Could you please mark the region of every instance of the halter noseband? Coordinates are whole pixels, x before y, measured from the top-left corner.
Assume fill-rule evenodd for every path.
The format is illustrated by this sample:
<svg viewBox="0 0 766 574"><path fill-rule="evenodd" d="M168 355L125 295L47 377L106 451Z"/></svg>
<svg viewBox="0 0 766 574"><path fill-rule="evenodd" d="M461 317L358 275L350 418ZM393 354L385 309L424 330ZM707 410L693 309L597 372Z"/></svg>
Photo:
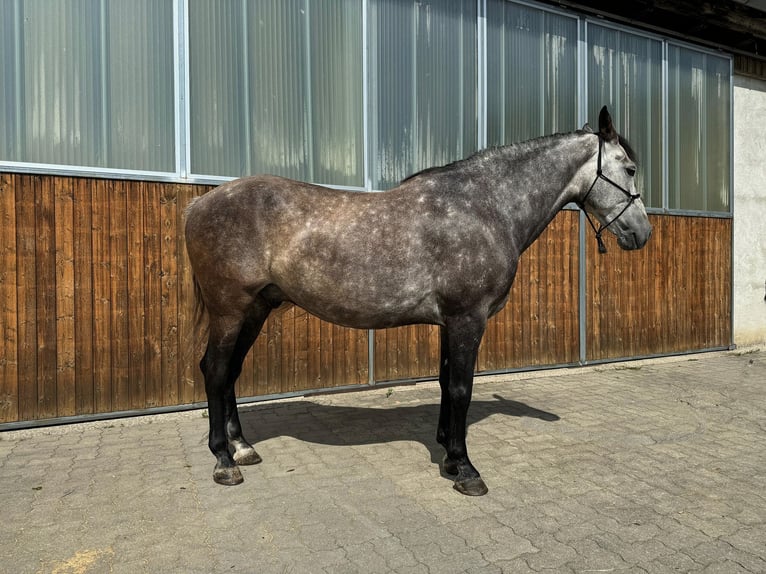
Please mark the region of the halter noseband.
<svg viewBox="0 0 766 574"><path fill-rule="evenodd" d="M626 210L632 205L635 200L640 198L640 194L633 194L620 185L603 174L602 169L602 152L604 140L599 134L599 150L597 164L597 174L593 182L582 200L578 202L595 234L598 244L599 253L603 254L607 252L605 245L601 236L604 231L625 213ZM592 190L599 179L602 179L624 193L630 199L620 213L605 224L602 224L597 228L589 214L585 208L585 203Z"/></svg>

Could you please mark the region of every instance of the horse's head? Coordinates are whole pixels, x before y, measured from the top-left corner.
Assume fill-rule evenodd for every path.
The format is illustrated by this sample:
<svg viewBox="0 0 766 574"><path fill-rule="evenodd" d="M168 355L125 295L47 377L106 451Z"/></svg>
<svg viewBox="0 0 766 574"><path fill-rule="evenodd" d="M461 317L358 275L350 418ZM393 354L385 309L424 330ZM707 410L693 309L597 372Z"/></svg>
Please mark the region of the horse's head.
<svg viewBox="0 0 766 574"><path fill-rule="evenodd" d="M635 180L636 166L634 154L627 142L616 132L609 112L605 105L599 114L598 153L589 164L596 163L591 185L585 187L577 203L589 214L593 215L601 225L597 228L589 216L589 219L599 242L599 251L606 252L600 236L605 229L616 235L618 244L623 250L641 249L650 237L652 230L645 208L636 189ZM586 125L586 131L593 131Z"/></svg>

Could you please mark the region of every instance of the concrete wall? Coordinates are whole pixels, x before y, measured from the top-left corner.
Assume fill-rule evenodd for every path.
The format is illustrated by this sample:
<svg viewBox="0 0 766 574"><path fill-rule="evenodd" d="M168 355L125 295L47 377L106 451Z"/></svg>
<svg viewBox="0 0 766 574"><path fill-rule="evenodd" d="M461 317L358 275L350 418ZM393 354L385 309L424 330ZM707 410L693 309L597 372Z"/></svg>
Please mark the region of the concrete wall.
<svg viewBox="0 0 766 574"><path fill-rule="evenodd" d="M766 250L766 81L742 76L734 77L734 223L733 286L734 342L739 346L766 345Z"/></svg>

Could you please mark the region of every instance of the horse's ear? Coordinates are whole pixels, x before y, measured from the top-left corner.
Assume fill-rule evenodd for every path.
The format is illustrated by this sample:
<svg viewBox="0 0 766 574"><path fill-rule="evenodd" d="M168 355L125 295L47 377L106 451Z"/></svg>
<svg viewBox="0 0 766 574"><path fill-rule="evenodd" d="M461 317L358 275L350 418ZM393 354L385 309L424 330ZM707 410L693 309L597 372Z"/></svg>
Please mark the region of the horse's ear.
<svg viewBox="0 0 766 574"><path fill-rule="evenodd" d="M606 141L613 143L618 143L618 135L613 125L612 118L608 111L607 106L603 106L599 115L599 135Z"/></svg>
<svg viewBox="0 0 766 574"><path fill-rule="evenodd" d="M587 133L594 133L593 130L589 124L590 123L585 123L582 129L582 131L586 132Z"/></svg>

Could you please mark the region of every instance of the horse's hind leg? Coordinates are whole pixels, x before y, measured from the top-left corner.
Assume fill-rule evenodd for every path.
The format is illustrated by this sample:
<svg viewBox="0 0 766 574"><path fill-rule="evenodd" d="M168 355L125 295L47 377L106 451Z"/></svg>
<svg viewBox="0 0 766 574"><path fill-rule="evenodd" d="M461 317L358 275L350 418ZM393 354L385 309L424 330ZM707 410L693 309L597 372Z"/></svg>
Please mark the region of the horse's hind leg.
<svg viewBox="0 0 766 574"><path fill-rule="evenodd" d="M255 341L270 311L271 307L259 298L254 306L253 311L245 321L239 335L230 361L229 378L225 394L226 434L229 446L234 450L233 459L239 465L250 465L259 463L263 460L250 443L244 438L238 415L235 392L235 383L241 372L244 359Z"/></svg>
<svg viewBox="0 0 766 574"><path fill-rule="evenodd" d="M200 366L205 378L205 388L208 401L209 425L209 448L217 460L214 472L214 480L219 484L232 485L241 483L243 479L234 457L230 454L229 445L231 443L239 460L244 464L258 462L259 458L252 447L242 438L241 427L237 412L234 388L235 382L241 371L242 363L269 311L265 311L262 318L252 309L248 309L246 316L240 315L210 316L210 325L208 345Z"/></svg>
<svg viewBox="0 0 766 574"><path fill-rule="evenodd" d="M216 464L213 477L216 483L228 485L240 484L243 480L241 473L229 451L226 433L227 397L228 392L230 363L242 325L242 317L215 317L211 315L207 349L201 362L200 367L204 375L209 417L209 435L208 444L211 451L216 458Z"/></svg>

